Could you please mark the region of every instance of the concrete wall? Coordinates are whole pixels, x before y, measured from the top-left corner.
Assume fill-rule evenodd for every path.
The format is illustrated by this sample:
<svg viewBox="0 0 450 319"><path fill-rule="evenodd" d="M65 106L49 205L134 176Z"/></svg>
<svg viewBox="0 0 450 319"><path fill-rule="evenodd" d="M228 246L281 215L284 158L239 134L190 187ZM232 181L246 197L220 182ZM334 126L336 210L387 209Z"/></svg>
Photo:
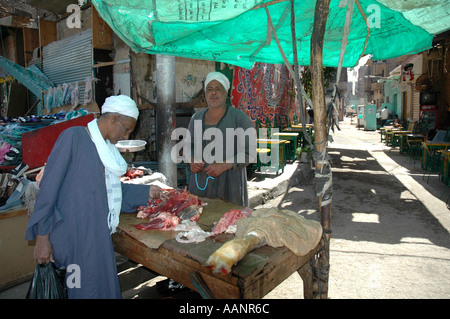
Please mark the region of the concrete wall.
<svg viewBox="0 0 450 319"><path fill-rule="evenodd" d="M400 85L399 81L395 80L388 80L384 83L385 87L385 101L386 103L390 103L392 105L392 109L393 115L397 114L399 118L399 119L403 120L401 95L402 96L400 89Z"/></svg>
<svg viewBox="0 0 450 319"><path fill-rule="evenodd" d="M208 73L215 70L215 62L209 61L196 60L184 58L176 58L176 102L189 102L202 88L203 83Z"/></svg>
<svg viewBox="0 0 450 319"><path fill-rule="evenodd" d="M131 96L131 77L130 73L131 69L130 60L130 49L117 35L113 34L114 52L113 50L114 61L118 62L123 61L125 62L115 64L113 67L114 95L122 94Z"/></svg>

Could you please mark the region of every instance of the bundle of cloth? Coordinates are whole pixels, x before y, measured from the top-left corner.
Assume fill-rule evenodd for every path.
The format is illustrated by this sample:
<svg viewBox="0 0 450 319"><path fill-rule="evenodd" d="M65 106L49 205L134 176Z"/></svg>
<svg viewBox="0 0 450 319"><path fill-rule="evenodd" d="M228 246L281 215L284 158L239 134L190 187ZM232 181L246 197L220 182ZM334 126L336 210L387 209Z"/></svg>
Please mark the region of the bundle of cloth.
<svg viewBox="0 0 450 319"><path fill-rule="evenodd" d="M242 259L250 251L266 244L272 247L286 247L298 256L303 256L307 254L318 245L322 236L322 228L319 222L307 219L290 210L280 210L276 208L262 208L254 211L250 217L238 219L235 223L237 228L235 236L233 240L227 242L214 252L208 259L205 265L210 268L216 273L227 274L231 271L232 266Z"/></svg>

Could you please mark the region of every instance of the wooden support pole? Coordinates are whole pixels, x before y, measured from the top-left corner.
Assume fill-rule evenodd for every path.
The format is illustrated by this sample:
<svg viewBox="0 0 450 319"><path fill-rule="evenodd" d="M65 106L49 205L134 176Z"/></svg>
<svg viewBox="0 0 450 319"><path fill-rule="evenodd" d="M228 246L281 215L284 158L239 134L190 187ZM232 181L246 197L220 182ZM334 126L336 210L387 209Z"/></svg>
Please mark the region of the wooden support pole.
<svg viewBox="0 0 450 319"><path fill-rule="evenodd" d="M311 57L310 64L312 76L312 94L314 109L314 119L315 141L316 150L320 153L326 151L327 139L327 115L325 99L323 75L323 46L326 24L329 10L330 0L317 0L315 9L313 33L311 39ZM330 227L331 213L331 204L321 205L324 200L323 196L318 196L318 204L321 214L321 222L323 230L323 236L322 240L324 245L323 249L319 254L314 266L314 297L323 299L327 298L328 294L329 260L329 243L331 231ZM324 169L324 164L320 161L316 161L316 174Z"/></svg>

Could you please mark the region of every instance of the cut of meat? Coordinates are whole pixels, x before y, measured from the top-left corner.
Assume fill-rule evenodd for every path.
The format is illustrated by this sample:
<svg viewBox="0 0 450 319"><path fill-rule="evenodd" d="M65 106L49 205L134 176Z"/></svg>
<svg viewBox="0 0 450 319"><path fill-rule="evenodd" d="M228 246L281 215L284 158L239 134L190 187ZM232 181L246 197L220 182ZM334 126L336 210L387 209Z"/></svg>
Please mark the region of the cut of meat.
<svg viewBox="0 0 450 319"><path fill-rule="evenodd" d="M142 170L136 169L129 169L131 170L127 170L125 174L121 177L121 181L126 181L134 179L138 177L142 177L144 176L144 172Z"/></svg>
<svg viewBox="0 0 450 319"><path fill-rule="evenodd" d="M199 197L190 193L185 188L181 191L175 190L170 190L167 195L169 198L160 205L160 209L171 213L177 215L183 219L184 214L182 210L189 208L189 210L196 209L200 208L202 203L198 198ZM190 216L188 219L192 221L198 220L200 214L189 214L185 216Z"/></svg>
<svg viewBox="0 0 450 319"><path fill-rule="evenodd" d="M171 189L166 192L167 200L156 199L150 200L147 205L138 207L139 214L140 218L144 218L162 211L176 215L183 219L188 219L192 221L197 221L202 211L203 202L195 195L190 193L185 188L181 191Z"/></svg>
<svg viewBox="0 0 450 319"><path fill-rule="evenodd" d="M155 229L158 230L173 230L180 222L180 218L167 212L161 212L156 214L151 217L150 218L149 222L141 223L142 224L135 225L135 228L143 230Z"/></svg>
<svg viewBox="0 0 450 319"><path fill-rule="evenodd" d="M153 199L148 202L147 206L140 206L137 208L138 214L137 213L137 218L146 218L150 216L148 215L154 214L159 211L160 211L159 206L162 202L162 200L160 199Z"/></svg>
<svg viewBox="0 0 450 319"><path fill-rule="evenodd" d="M212 231L215 235L225 232L229 226L234 224L236 220L241 218L243 217L247 217L251 215L252 210L249 208L247 209L245 208L241 211L237 209L232 209L225 213L222 217L216 224L213 228ZM244 214L243 212L245 212L245 216Z"/></svg>
<svg viewBox="0 0 450 319"><path fill-rule="evenodd" d="M200 215L202 212L203 208L202 206L198 207L194 207L196 206L195 205L187 207L179 212L178 212L177 216L178 216L183 220L196 221L199 219Z"/></svg>
<svg viewBox="0 0 450 319"><path fill-rule="evenodd" d="M183 220L197 221L199 218L203 208L203 204L199 198L195 195L190 193L185 188L180 191L174 189L166 190L165 194L167 198L163 200L159 199L150 200L147 205L138 207L138 211L137 218L150 218L149 222L134 226L137 228L145 230L148 229L155 229L170 230ZM172 216L174 218L168 218L167 214ZM171 223L175 225L173 227L169 225Z"/></svg>
<svg viewBox="0 0 450 319"><path fill-rule="evenodd" d="M144 173L142 170L136 169L130 169L129 171L128 169L125 175L130 178L132 179L137 177L141 177L145 174Z"/></svg>
<svg viewBox="0 0 450 319"><path fill-rule="evenodd" d="M228 227L233 224L234 224L235 221L243 216L240 210L236 209L232 209L224 214L222 217L213 228L212 231L215 235L225 232Z"/></svg>

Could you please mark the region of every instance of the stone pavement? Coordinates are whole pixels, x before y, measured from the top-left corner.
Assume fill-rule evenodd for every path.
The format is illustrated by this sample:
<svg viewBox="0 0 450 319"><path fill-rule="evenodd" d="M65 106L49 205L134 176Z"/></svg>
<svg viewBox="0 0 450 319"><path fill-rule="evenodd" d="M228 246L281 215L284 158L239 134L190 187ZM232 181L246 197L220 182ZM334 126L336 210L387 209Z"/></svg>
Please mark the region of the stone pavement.
<svg viewBox="0 0 450 319"><path fill-rule="evenodd" d="M249 178L248 183L249 205L253 208L266 202L287 192L289 188L300 183L312 183L313 171L310 163L300 163L297 159L296 161L287 163L282 174L276 175L270 172L266 174L264 174L262 178L260 173L256 172L251 176Z"/></svg>

